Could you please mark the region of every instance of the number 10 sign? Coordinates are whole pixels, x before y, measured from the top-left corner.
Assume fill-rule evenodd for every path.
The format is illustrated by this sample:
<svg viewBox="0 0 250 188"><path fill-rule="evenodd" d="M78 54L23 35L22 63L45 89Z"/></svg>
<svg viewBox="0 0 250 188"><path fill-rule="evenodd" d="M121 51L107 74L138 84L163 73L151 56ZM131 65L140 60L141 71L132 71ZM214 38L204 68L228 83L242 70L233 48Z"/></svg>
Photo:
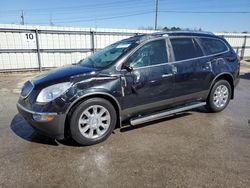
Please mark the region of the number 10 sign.
<svg viewBox="0 0 250 188"><path fill-rule="evenodd" d="M35 43L35 34L33 33L23 33L23 40L30 43L33 42L31 43Z"/></svg>

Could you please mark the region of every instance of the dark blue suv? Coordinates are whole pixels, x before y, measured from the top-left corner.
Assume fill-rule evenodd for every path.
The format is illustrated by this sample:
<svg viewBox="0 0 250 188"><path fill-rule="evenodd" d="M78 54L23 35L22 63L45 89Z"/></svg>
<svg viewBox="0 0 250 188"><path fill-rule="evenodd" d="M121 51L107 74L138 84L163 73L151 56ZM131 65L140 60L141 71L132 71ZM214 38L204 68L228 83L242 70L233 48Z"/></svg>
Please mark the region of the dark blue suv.
<svg viewBox="0 0 250 188"><path fill-rule="evenodd" d="M226 40L210 33L198 32L167 32L142 35L135 36L115 43L97 52L76 64L57 69L44 74L26 82L23 87L17 106L19 111L28 122L36 129L52 137L59 139L70 136L82 145L89 145L98 143L106 139L116 126L122 126L122 122L129 121L131 125L135 125L159 119L183 111L202 106L206 106L209 111L214 112L222 111L234 97L234 89L239 80L239 74L240 62L238 57Z"/></svg>

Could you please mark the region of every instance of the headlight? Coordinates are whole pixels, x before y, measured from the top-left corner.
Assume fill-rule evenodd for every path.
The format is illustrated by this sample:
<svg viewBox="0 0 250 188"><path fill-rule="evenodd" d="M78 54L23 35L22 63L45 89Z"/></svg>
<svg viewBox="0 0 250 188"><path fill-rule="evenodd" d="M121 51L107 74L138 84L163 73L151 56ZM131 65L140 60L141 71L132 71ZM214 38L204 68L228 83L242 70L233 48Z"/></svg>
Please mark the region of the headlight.
<svg viewBox="0 0 250 188"><path fill-rule="evenodd" d="M65 83L61 83L53 85L52 85L43 89L42 89L37 98L36 101L39 102L43 103L52 101L53 100L65 93L71 86L72 84L69 82L63 82Z"/></svg>

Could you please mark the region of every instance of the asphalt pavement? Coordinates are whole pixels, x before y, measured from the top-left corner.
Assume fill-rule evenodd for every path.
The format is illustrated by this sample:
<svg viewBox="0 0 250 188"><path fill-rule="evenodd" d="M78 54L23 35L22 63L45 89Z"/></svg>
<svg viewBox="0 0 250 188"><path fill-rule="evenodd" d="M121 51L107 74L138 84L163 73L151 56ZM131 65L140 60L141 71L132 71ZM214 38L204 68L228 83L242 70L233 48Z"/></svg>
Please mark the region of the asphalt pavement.
<svg viewBox="0 0 250 188"><path fill-rule="evenodd" d="M235 98L222 113L208 113L202 108L187 112L155 122L115 131L108 140L97 145L85 147L80 146L72 140L57 141L41 135L32 129L17 112L16 105L20 88L24 81L38 73L16 73L0 75L0 178L0 187L110 187L217 187L234 187L245 188L250 187L250 126L248 122L250 118L250 66L243 64L241 72L241 80L235 92Z"/></svg>

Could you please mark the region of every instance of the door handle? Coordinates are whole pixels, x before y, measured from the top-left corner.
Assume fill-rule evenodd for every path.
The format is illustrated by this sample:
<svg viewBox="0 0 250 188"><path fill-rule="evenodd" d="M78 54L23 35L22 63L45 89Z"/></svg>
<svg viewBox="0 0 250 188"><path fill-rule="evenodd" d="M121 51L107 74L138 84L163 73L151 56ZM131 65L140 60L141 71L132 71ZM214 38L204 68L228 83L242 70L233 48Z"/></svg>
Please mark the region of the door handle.
<svg viewBox="0 0 250 188"><path fill-rule="evenodd" d="M174 75L171 73L168 74L163 74L162 77L163 78L169 77Z"/></svg>

